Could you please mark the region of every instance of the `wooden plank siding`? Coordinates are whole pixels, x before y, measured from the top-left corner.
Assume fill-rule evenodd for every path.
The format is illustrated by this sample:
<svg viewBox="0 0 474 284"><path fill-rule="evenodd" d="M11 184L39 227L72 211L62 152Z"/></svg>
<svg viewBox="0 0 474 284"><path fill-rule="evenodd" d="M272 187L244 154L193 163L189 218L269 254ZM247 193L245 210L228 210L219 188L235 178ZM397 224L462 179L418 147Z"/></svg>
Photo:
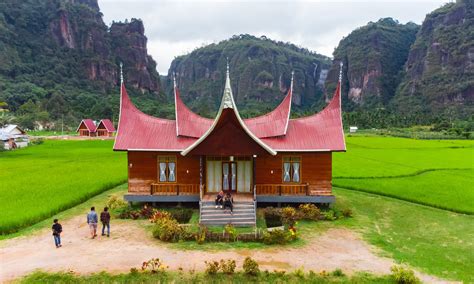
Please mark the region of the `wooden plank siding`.
<svg viewBox="0 0 474 284"><path fill-rule="evenodd" d="M327 195L332 193L332 152L322 152L320 153L280 153L275 156L267 155L256 157L256 175L255 182L258 194L280 195L280 191L282 195L305 195L306 191L310 195ZM283 156L288 156L301 157L300 172L300 183L283 183Z"/></svg>
<svg viewBox="0 0 474 284"><path fill-rule="evenodd" d="M129 185L129 193L144 193L151 194L151 184L161 184L164 191L164 185L199 185L199 157L193 156L182 156L178 153L174 152L150 152L128 151L128 163ZM162 183L158 182L158 164L157 157L160 156L176 156L176 182L168 182ZM182 188L186 192L186 186Z"/></svg>
<svg viewBox="0 0 474 284"><path fill-rule="evenodd" d="M255 160L256 164L255 183L257 195L332 195L332 152L322 152L320 153L280 153L276 156L272 156L268 154L258 155ZM128 151L129 192L139 194L172 195L182 194L184 195L199 194L199 156L183 156L176 152L154 152ZM158 156L176 156L176 182L158 182ZM283 156L300 157L300 182L296 183L283 183ZM202 183L206 184L205 177L205 168L203 174L204 179Z"/></svg>

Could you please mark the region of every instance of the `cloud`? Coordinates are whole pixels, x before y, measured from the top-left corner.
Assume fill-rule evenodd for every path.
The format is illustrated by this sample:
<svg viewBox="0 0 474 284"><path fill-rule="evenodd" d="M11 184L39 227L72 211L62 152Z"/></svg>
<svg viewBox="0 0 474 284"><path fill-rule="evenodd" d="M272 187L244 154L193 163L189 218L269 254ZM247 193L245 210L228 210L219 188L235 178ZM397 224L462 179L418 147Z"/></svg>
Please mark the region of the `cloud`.
<svg viewBox="0 0 474 284"><path fill-rule="evenodd" d="M141 18L144 23L149 52L158 63L157 67L160 74L166 74L170 64L174 57L189 52L205 43L217 42L231 37L236 34L252 34L256 36L265 35L272 39L291 42L319 53L330 56L341 39L356 28L384 17L391 17L405 23L410 21L421 24L426 14L442 5L446 0L418 1L401 0L397 1L334 1L330 2L316 1L211 1L204 2L192 1L163 1L141 0L136 1L128 0L104 0L99 3L105 22L109 24L113 21L121 21L132 18Z"/></svg>

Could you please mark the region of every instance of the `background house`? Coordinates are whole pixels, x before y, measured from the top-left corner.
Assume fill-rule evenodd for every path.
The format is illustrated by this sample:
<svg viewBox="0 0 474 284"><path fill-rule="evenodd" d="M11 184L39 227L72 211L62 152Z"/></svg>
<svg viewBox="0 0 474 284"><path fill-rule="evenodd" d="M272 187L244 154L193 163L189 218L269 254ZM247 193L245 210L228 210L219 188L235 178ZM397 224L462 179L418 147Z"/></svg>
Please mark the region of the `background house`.
<svg viewBox="0 0 474 284"><path fill-rule="evenodd" d="M0 128L0 139L1 143L0 146L7 150L24 147L28 146L29 140L28 136L27 136L26 132L16 125L10 124Z"/></svg>

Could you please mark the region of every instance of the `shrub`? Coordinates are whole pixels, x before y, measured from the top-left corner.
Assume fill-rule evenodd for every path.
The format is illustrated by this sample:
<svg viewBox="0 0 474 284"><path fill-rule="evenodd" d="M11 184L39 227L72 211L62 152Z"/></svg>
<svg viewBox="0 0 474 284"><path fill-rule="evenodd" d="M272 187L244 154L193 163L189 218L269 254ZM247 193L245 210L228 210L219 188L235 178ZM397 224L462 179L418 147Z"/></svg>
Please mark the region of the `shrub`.
<svg viewBox="0 0 474 284"><path fill-rule="evenodd" d="M143 218L148 219L152 217L153 215L157 210L151 206L144 205L144 206L140 211L140 217Z"/></svg>
<svg viewBox="0 0 474 284"><path fill-rule="evenodd" d="M236 264L235 260L227 259L228 260L221 259L220 262L220 267L223 273L228 274L232 274L235 272Z"/></svg>
<svg viewBox="0 0 474 284"><path fill-rule="evenodd" d="M254 276L258 275L260 271L258 263L250 257L247 256L244 261L243 264L243 269L245 274Z"/></svg>
<svg viewBox="0 0 474 284"><path fill-rule="evenodd" d="M305 276L304 270L301 268L296 269L293 273L296 277L300 278L304 278Z"/></svg>
<svg viewBox="0 0 474 284"><path fill-rule="evenodd" d="M353 216L353 213L351 209L347 208L342 210L342 214L345 218L349 218Z"/></svg>
<svg viewBox="0 0 474 284"><path fill-rule="evenodd" d="M331 274L333 276L340 277L344 277L345 275L341 269L339 268L335 269Z"/></svg>
<svg viewBox="0 0 474 284"><path fill-rule="evenodd" d="M206 226L202 226L202 224L199 228L199 229L195 236L196 242L199 244L203 244L206 240L206 236L208 232L208 230Z"/></svg>
<svg viewBox="0 0 474 284"><path fill-rule="evenodd" d="M143 262L142 267L142 271L149 271L152 273L156 273L160 270L164 270L165 268L164 264L157 258L153 258L148 261Z"/></svg>
<svg viewBox="0 0 474 284"><path fill-rule="evenodd" d="M215 261L209 261L211 262L205 261L206 269L205 268L205 273L208 275L216 275L219 270L220 266L219 262Z"/></svg>
<svg viewBox="0 0 474 284"><path fill-rule="evenodd" d="M123 208L127 206L128 206L127 202L122 199L117 197L118 196L112 195L114 196L109 197L107 201L106 202L105 206L109 208L110 209L114 209Z"/></svg>
<svg viewBox="0 0 474 284"><path fill-rule="evenodd" d="M335 212L332 210L327 211L323 212L324 219L330 221L336 220L338 218L335 216Z"/></svg>
<svg viewBox="0 0 474 284"><path fill-rule="evenodd" d="M153 213L153 214L149 219L151 223L156 223L160 220L165 218L172 219L172 217L170 213L166 211L160 210L158 210Z"/></svg>
<svg viewBox="0 0 474 284"><path fill-rule="evenodd" d="M267 228L268 227L275 227L282 226L283 224L281 216L281 210L277 208L269 207L268 207L264 209L264 216Z"/></svg>
<svg viewBox="0 0 474 284"><path fill-rule="evenodd" d="M127 207L128 208L124 208L124 210L119 214L119 218L124 219L131 219L135 220L140 218L140 212Z"/></svg>
<svg viewBox="0 0 474 284"><path fill-rule="evenodd" d="M286 207L281 210L281 219L284 225L288 227L292 227L295 225L296 221L300 219L300 217L296 210L292 207Z"/></svg>
<svg viewBox="0 0 474 284"><path fill-rule="evenodd" d="M312 220L317 220L319 219L321 214L320 210L316 205L312 204L301 204L299 207L303 219Z"/></svg>
<svg viewBox="0 0 474 284"><path fill-rule="evenodd" d="M44 143L44 139L42 138L35 138L37 139L32 139L30 144L33 145L40 145Z"/></svg>
<svg viewBox="0 0 474 284"><path fill-rule="evenodd" d="M154 237L166 242L176 242L180 240L185 239L187 234L185 228L181 227L177 221L171 218L162 218L157 220L155 227L153 229L152 233Z"/></svg>
<svg viewBox="0 0 474 284"><path fill-rule="evenodd" d="M286 271L282 270L274 270L273 272L277 278L282 278L286 273Z"/></svg>
<svg viewBox="0 0 474 284"><path fill-rule="evenodd" d="M224 229L226 234L230 240L235 241L236 241L238 235L237 231L233 225L231 224L227 224Z"/></svg>
<svg viewBox="0 0 474 284"><path fill-rule="evenodd" d="M391 276L394 280L396 283L403 284L412 284L421 283L421 282L415 275L413 271L413 270L399 266L392 266L391 269L392 273Z"/></svg>
<svg viewBox="0 0 474 284"><path fill-rule="evenodd" d="M264 233L263 240L264 243L269 245L274 244L286 244L290 241L290 237L288 232L284 230L280 229L276 229L276 230L269 231Z"/></svg>
<svg viewBox="0 0 474 284"><path fill-rule="evenodd" d="M175 219L181 224L184 224L189 222L193 214L193 210L188 208L182 208L180 209L179 209L171 211L171 216Z"/></svg>

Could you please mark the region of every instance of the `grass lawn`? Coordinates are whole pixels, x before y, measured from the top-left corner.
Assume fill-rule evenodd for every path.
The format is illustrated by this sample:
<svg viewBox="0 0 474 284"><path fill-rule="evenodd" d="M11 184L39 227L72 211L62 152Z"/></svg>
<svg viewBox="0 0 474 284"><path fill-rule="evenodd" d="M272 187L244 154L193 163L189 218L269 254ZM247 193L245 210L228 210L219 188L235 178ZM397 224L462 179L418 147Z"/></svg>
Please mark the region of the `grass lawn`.
<svg viewBox="0 0 474 284"><path fill-rule="evenodd" d="M104 272L87 276L81 276L69 273L51 273L37 272L23 279L20 283L290 283L294 284L301 283L394 283L390 276L376 276L360 273L350 277L346 276L336 276L331 273L323 276L316 273L311 273L301 274L303 273L280 274L271 272L267 273L263 272L256 276L250 276L246 275L242 272L238 272L232 275L228 275L221 273L214 275L207 275L203 273L173 272L166 271L153 274L149 273L132 273L113 275ZM241 268L236 269L241 271Z"/></svg>
<svg viewBox="0 0 474 284"><path fill-rule="evenodd" d="M347 137L347 153L334 153L334 185L350 189L373 192L419 203L469 214L474 214L474 203L465 201L474 199L474 142L470 140L418 140L388 137Z"/></svg>
<svg viewBox="0 0 474 284"><path fill-rule="evenodd" d="M354 217L341 224L360 231L366 240L383 250L386 255L400 262L408 264L426 273L449 279L464 281L470 283L474 281L474 275L472 271L474 264L474 216L460 214L394 199L387 197L336 188L337 206L345 207L349 206L353 209Z"/></svg>
<svg viewBox="0 0 474 284"><path fill-rule="evenodd" d="M69 141L47 140L41 145L33 146L17 150L0 153L0 206L2 210L2 215L0 219L0 234L11 233L49 217L54 214L78 204L102 192L126 181L126 154L112 151L113 140L103 141L98 140L84 141Z"/></svg>

